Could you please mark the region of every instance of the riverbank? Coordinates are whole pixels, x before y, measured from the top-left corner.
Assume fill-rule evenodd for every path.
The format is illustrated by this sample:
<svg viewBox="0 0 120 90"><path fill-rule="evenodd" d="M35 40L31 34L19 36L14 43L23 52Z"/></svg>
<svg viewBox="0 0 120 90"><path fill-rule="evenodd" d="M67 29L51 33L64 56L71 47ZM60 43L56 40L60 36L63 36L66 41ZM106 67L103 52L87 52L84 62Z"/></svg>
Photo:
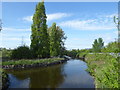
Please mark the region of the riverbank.
<svg viewBox="0 0 120 90"><path fill-rule="evenodd" d="M8 88L9 84L9 79L7 74L1 69L0 68L0 73L2 77L0 82L2 87L1 88L2 90L6 90Z"/></svg>
<svg viewBox="0 0 120 90"><path fill-rule="evenodd" d="M95 87L98 88L118 88L118 58L116 58L108 54L87 54L85 58L85 62L87 62L88 67L87 71L91 73L90 74L94 77L95 81Z"/></svg>
<svg viewBox="0 0 120 90"><path fill-rule="evenodd" d="M5 69L13 69L26 68L39 67L49 66L62 63L68 60L64 59L65 58L49 58L47 59L33 60L26 60L22 59L24 60L10 61L2 62L2 68Z"/></svg>

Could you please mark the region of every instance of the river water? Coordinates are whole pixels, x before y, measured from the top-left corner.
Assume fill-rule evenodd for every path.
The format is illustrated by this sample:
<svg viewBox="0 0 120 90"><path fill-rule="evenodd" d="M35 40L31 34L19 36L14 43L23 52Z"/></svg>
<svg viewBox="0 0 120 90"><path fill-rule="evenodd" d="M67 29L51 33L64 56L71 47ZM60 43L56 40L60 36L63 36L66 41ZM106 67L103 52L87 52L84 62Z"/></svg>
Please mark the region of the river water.
<svg viewBox="0 0 120 90"><path fill-rule="evenodd" d="M8 73L10 82L9 88L94 88L94 81L93 77L85 70L88 68L86 63L81 60L73 59L70 60L62 64L56 65L51 66L47 67L27 69L15 70L7 70L6 72Z"/></svg>

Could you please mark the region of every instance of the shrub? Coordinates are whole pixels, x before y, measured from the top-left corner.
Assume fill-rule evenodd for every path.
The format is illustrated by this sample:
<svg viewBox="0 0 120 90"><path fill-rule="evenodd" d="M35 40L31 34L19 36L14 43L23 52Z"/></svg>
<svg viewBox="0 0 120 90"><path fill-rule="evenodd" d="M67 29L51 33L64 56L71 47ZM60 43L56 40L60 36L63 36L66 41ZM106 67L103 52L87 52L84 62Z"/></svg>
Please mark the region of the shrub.
<svg viewBox="0 0 120 90"><path fill-rule="evenodd" d="M31 57L31 50L28 48L30 47L28 47L24 45L25 46L21 46L16 49L13 50L11 55L11 59L30 59Z"/></svg>

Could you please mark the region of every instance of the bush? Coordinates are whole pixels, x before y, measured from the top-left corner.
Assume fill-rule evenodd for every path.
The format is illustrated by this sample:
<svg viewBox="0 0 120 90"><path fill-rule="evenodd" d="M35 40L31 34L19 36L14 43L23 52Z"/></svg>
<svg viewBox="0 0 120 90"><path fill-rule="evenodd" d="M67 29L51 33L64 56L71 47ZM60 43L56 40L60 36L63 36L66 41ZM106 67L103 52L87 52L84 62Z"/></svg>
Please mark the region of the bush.
<svg viewBox="0 0 120 90"><path fill-rule="evenodd" d="M21 46L16 49L13 50L11 55L11 59L28 59L32 58L31 55L31 50L28 48L30 47L28 47L24 45L25 46Z"/></svg>
<svg viewBox="0 0 120 90"><path fill-rule="evenodd" d="M102 53L103 52L116 53L119 53L120 51L119 46L120 44L116 41L108 43L108 45L102 49Z"/></svg>
<svg viewBox="0 0 120 90"><path fill-rule="evenodd" d="M1 48L0 53L0 57L2 57L2 60L9 60L11 55L12 50L4 48Z"/></svg>

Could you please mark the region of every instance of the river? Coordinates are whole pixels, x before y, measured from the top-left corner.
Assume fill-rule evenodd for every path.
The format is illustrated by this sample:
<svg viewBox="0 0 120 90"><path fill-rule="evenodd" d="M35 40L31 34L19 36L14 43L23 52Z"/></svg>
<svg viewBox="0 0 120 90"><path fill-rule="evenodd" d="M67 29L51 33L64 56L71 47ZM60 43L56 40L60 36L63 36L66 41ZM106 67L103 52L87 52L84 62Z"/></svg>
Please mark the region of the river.
<svg viewBox="0 0 120 90"><path fill-rule="evenodd" d="M7 74L8 72L10 83L9 88L94 88L94 81L93 77L85 70L88 68L86 63L81 60L73 59L70 60L62 64L50 66L48 67L44 67L28 69L11 70L6 70Z"/></svg>

